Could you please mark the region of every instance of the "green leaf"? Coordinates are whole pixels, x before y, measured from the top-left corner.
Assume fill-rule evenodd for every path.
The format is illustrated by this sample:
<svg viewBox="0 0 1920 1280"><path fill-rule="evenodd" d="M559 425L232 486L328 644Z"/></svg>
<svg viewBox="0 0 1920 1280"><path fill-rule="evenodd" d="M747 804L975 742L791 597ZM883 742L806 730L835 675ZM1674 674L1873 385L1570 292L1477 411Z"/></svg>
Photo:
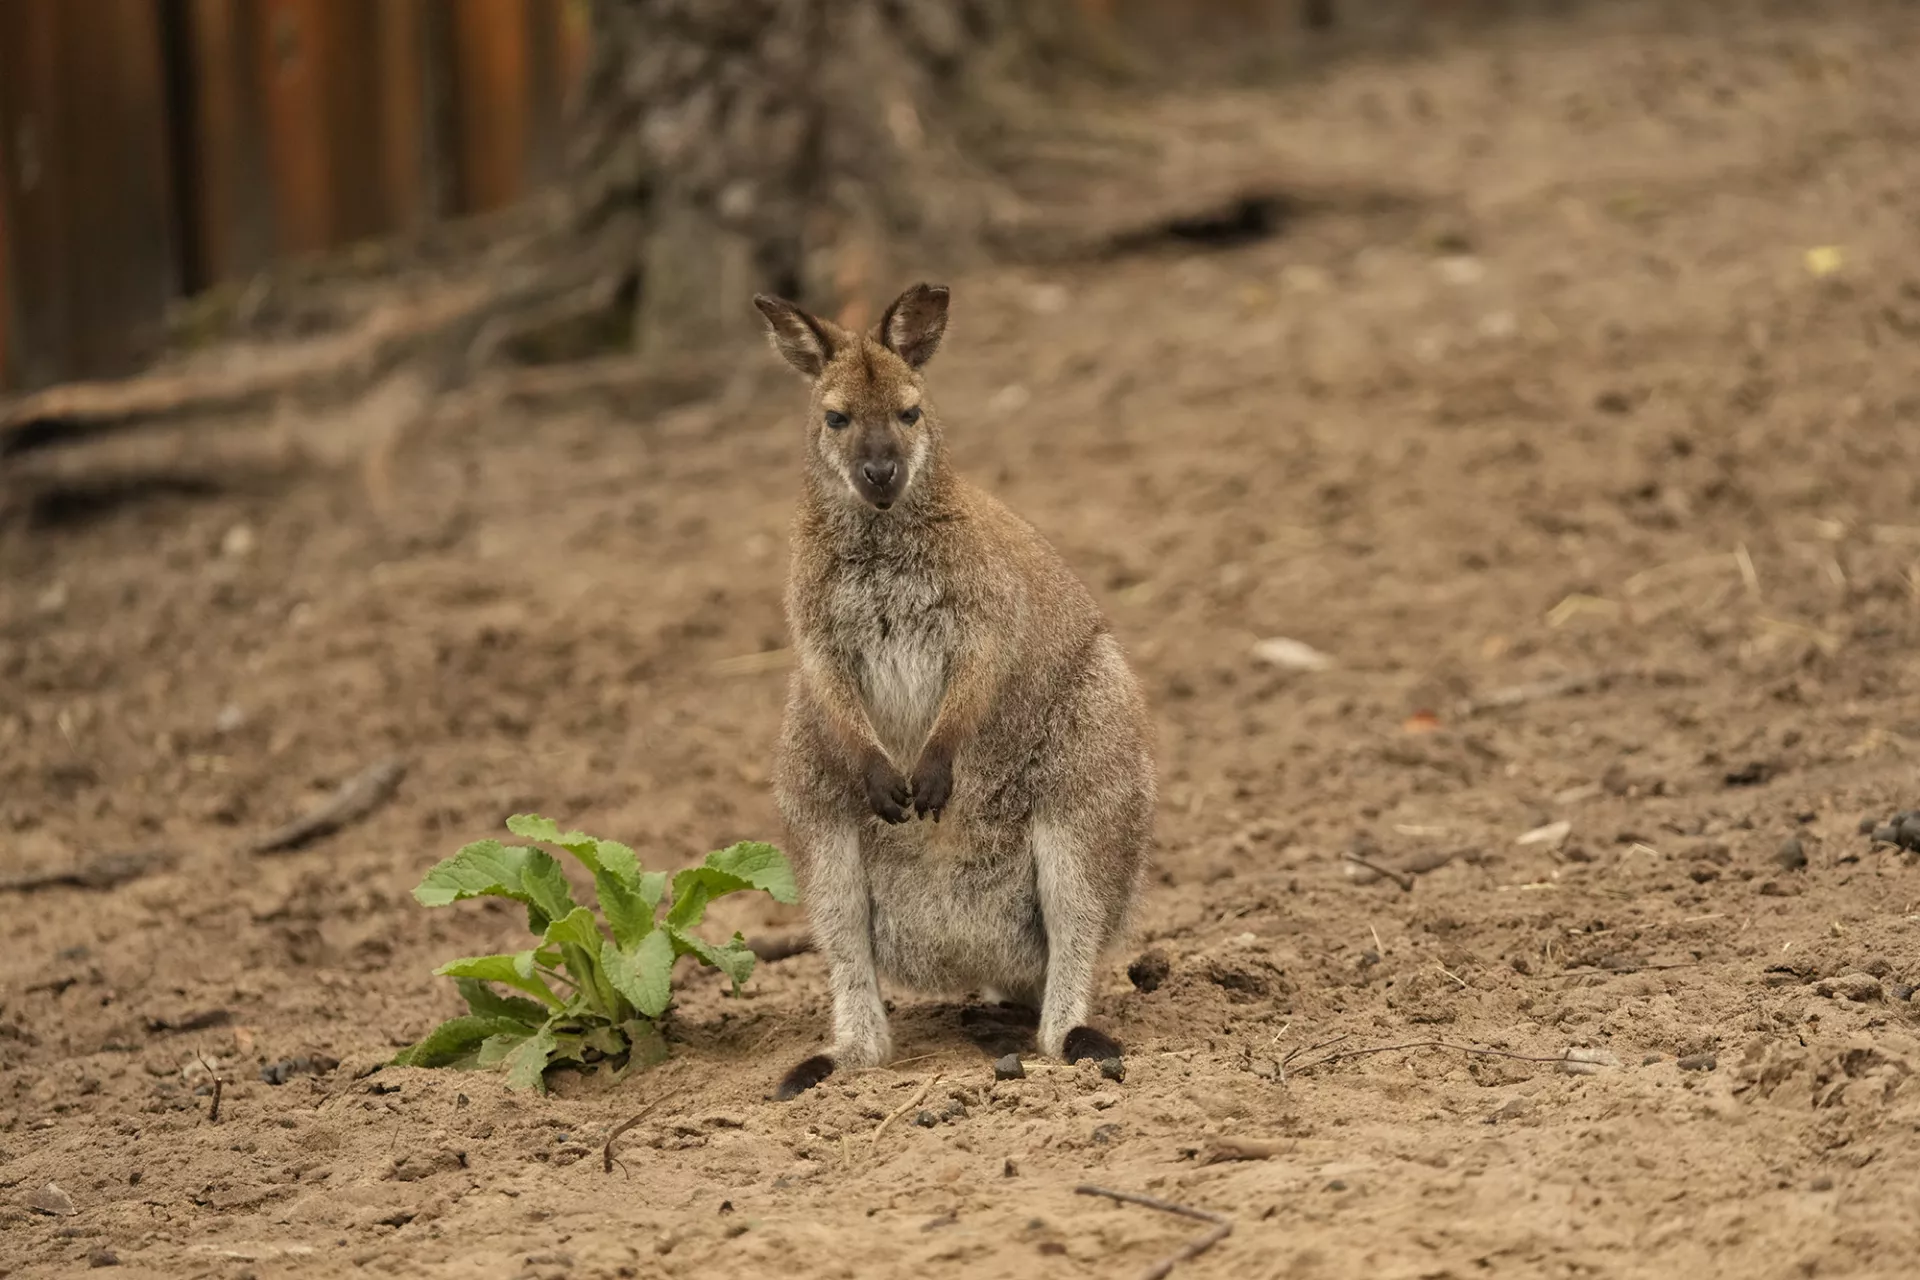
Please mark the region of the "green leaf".
<svg viewBox="0 0 1920 1280"><path fill-rule="evenodd" d="M548 921L566 916L574 906L565 876L555 858L540 849L502 845L498 840L482 840L468 845L430 869L413 894L424 906L441 906L478 896L501 896L527 904L532 932L544 932Z"/></svg>
<svg viewBox="0 0 1920 1280"><path fill-rule="evenodd" d="M492 1069L500 1066L514 1049L526 1041L532 1032L531 1027L527 1032L516 1034L506 1033L493 1035L483 1041L475 1055L473 1064L476 1069Z"/></svg>
<svg viewBox="0 0 1920 1280"><path fill-rule="evenodd" d="M656 1025L644 1019L634 1019L620 1025L629 1046L629 1057L626 1069L651 1067L665 1061L670 1054L664 1037Z"/></svg>
<svg viewBox="0 0 1920 1280"><path fill-rule="evenodd" d="M597 957L604 942L592 910L585 907L574 907L571 911L549 925L542 940L546 943L564 948L571 944L585 949L590 957Z"/></svg>
<svg viewBox="0 0 1920 1280"><path fill-rule="evenodd" d="M780 902L790 904L798 902L798 888L790 865L780 851L770 844L748 842L710 853L701 866L684 869L673 877L674 902L667 918L669 924L685 928L699 923L710 900L734 892L760 888Z"/></svg>
<svg viewBox="0 0 1920 1280"><path fill-rule="evenodd" d="M474 978L456 978L456 985L471 1012L476 1016L513 1018L531 1027L538 1026L548 1016L549 1010L531 1000L501 995L485 982Z"/></svg>
<svg viewBox="0 0 1920 1280"><path fill-rule="evenodd" d="M641 875L635 853L629 846L614 841L598 839L580 831L561 832L555 822L538 815L527 814L510 816L506 824L512 833L526 839L552 844L564 849L581 861L596 878L603 870L629 885L634 885Z"/></svg>
<svg viewBox="0 0 1920 1280"><path fill-rule="evenodd" d="M617 946L628 947L635 945L653 929L657 897L654 902L647 902L634 886L604 869L596 875L596 888L601 909L607 920Z"/></svg>
<svg viewBox="0 0 1920 1280"><path fill-rule="evenodd" d="M527 1033L525 1025L512 1018L476 1016L469 1015L451 1019L441 1024L420 1041L397 1054L390 1062L396 1066L436 1067L454 1064L475 1054L484 1041L494 1035Z"/></svg>
<svg viewBox="0 0 1920 1280"><path fill-rule="evenodd" d="M677 951L683 954L692 954L708 965L719 970L730 978L736 995L751 973L757 960L741 934L736 933L728 943L716 946L670 924L667 930Z"/></svg>
<svg viewBox="0 0 1920 1280"><path fill-rule="evenodd" d="M544 1093L544 1073L556 1045L555 1033L548 1027L543 1027L506 1053L502 1060L507 1072L507 1084L510 1089L536 1088Z"/></svg>
<svg viewBox="0 0 1920 1280"><path fill-rule="evenodd" d="M647 1018L657 1018L664 1012L671 999L671 975L676 953L674 942L666 932L657 930L647 934L635 947L607 950L602 957L606 975L614 988Z"/></svg>
<svg viewBox="0 0 1920 1280"><path fill-rule="evenodd" d="M565 919L575 908L569 885L559 863L542 850L526 850L527 856L522 878L529 904L543 913L550 922Z"/></svg>
<svg viewBox="0 0 1920 1280"><path fill-rule="evenodd" d="M781 851L771 844L759 842L742 842L708 854L704 865L736 877L753 887L767 891L776 901L790 905L797 904L799 897L798 887L790 864Z"/></svg>
<svg viewBox="0 0 1920 1280"><path fill-rule="evenodd" d="M527 855L535 851L523 848L504 846L498 840L488 839L466 845L454 855L432 867L414 891L415 898L426 907L441 906L476 896L501 896L526 901L522 877Z"/></svg>
<svg viewBox="0 0 1920 1280"><path fill-rule="evenodd" d="M517 989L540 1000L552 1008L557 1008L562 1002L536 973L531 962L532 951L515 955L504 954L456 959L434 970L435 975L499 983Z"/></svg>

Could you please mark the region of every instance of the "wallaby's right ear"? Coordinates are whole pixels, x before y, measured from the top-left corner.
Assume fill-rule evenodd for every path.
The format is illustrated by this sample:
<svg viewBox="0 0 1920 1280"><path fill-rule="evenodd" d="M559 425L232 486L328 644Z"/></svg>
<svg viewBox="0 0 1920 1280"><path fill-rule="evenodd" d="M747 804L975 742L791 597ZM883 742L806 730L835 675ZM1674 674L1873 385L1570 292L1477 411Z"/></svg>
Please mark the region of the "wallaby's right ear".
<svg viewBox="0 0 1920 1280"><path fill-rule="evenodd" d="M765 319L772 346L785 360L805 377L815 380L821 375L834 352L833 341L825 324L792 302L765 294L755 294L754 303Z"/></svg>

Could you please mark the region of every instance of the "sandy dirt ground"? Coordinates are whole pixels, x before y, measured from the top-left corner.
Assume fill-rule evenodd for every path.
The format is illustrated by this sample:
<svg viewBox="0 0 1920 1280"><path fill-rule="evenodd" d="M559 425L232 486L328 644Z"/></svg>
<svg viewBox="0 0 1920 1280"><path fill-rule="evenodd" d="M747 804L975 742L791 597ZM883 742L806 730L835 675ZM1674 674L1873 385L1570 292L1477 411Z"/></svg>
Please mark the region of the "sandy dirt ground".
<svg viewBox="0 0 1920 1280"><path fill-rule="evenodd" d="M519 917L478 903L428 913L408 893L429 864L529 808L631 843L657 868L777 831L766 778L782 697L784 530L797 491L800 389L771 365L728 404L593 403L441 423L400 450L384 515L370 503L355 423L287 414L251 424L161 429L24 459L6 475L0 546L0 870L7 878L129 853L167 855L125 884L0 891L0 1275L52 1277L115 1261L126 1276L858 1277L1134 1276L1205 1225L1073 1193L1081 1182L1156 1195L1229 1216L1233 1233L1177 1277L1901 1277L1920 1268L1920 859L1859 833L1859 820L1920 805L1920 12L1865 2L1689 23L1639 8L1494 32L1428 57L1354 63L1314 84L1179 104L1195 131L1247 127L1374 199L1305 205L1266 242L955 278L955 323L932 382L964 468L1036 522L1096 591L1143 676L1158 724L1163 804L1139 939L1103 978L1097 1017L1129 1046L1125 1081L1036 1061L1027 1080L996 1084L963 1003L897 998L898 1061L777 1105L767 1091L825 1032L824 968L810 954L760 968L740 999L684 968L670 1063L643 1077L559 1076L550 1097L508 1094L495 1076L369 1068L457 1007L434 963L517 945ZM384 756L409 764L396 799L364 823L289 854L237 850ZM1284 636L1331 658L1316 671L1262 661L1255 645ZM600 1163L606 1132L666 1089L678 1092L625 1136L615 1172ZM724 926L778 933L798 917L759 905L721 910ZM342 1065L271 1086L260 1067L306 1054ZM1266 1159L1212 1161L1223 1137L1266 1142ZM1408 875L1407 890L1348 861L1350 852ZM1125 961L1150 951L1166 965L1136 985ZM203 1063L227 1081L212 1124Z"/></svg>

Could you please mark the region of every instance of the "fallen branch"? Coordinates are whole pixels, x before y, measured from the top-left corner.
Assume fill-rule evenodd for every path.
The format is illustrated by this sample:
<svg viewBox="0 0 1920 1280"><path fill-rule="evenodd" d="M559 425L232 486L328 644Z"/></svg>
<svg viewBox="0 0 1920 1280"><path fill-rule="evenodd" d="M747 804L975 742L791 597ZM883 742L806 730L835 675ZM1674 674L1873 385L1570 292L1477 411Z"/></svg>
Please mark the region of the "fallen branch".
<svg viewBox="0 0 1920 1280"><path fill-rule="evenodd" d="M805 932L750 939L747 945L761 963L773 963L813 951L815 946L812 937Z"/></svg>
<svg viewBox="0 0 1920 1280"><path fill-rule="evenodd" d="M1386 866L1359 854L1347 851L1342 856L1344 860L1374 873L1395 883L1405 892L1412 892L1416 885L1413 876Z"/></svg>
<svg viewBox="0 0 1920 1280"><path fill-rule="evenodd" d="M611 1130L603 1145L603 1172L610 1175L616 1162L613 1152L614 1142L639 1124L661 1105L680 1092L677 1087L657 1096L637 1113Z"/></svg>
<svg viewBox="0 0 1920 1280"><path fill-rule="evenodd" d="M69 887L92 890L110 889L171 865L175 859L171 853L155 851L102 855L77 865L56 870L32 871L0 880L0 891L29 892L52 887Z"/></svg>
<svg viewBox="0 0 1920 1280"><path fill-rule="evenodd" d="M880 1138L891 1125L923 1102L941 1076L941 1072L934 1072L909 1101L885 1117L875 1129L870 1139L868 1155L870 1159L875 1152Z"/></svg>
<svg viewBox="0 0 1920 1280"><path fill-rule="evenodd" d="M391 757L375 763L348 780L323 804L246 846L246 851L257 854L295 849L313 839L363 818L391 798L407 769L403 761Z"/></svg>
<svg viewBox="0 0 1920 1280"><path fill-rule="evenodd" d="M1144 1206L1168 1213L1214 1224L1212 1230L1192 1239L1173 1254L1149 1266L1141 1275L1141 1280L1162 1280L1181 1262L1197 1258L1232 1233L1233 1223L1223 1215L1141 1194L1082 1184L1075 1188L1076 1194L1108 1198L1119 1202Z"/></svg>
<svg viewBox="0 0 1920 1280"><path fill-rule="evenodd" d="M1532 1055L1485 1047L1458 1045L1438 1040L1423 1040L1412 1042L1341 1051L1302 1064L1296 1071L1303 1072L1339 1061L1398 1051L1425 1049L1437 1049L1477 1056L1486 1056L1535 1063L1559 1063L1569 1060L1566 1052L1550 1056Z"/></svg>

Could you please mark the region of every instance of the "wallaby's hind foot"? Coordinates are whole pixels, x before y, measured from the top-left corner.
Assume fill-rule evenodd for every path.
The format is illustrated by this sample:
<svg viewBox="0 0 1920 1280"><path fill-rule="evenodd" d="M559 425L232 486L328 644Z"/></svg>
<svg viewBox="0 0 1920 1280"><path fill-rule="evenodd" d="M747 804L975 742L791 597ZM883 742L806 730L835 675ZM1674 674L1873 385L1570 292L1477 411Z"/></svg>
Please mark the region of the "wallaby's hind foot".
<svg viewBox="0 0 1920 1280"><path fill-rule="evenodd" d="M804 1060L791 1069L782 1080L774 1095L777 1101L789 1101L819 1084L830 1076L836 1068L835 1058L826 1054L818 1054Z"/></svg>
<svg viewBox="0 0 1920 1280"><path fill-rule="evenodd" d="M1122 1057L1122 1046L1104 1033L1085 1024L1072 1029L1066 1036L1063 1057L1069 1064L1084 1060L1102 1061Z"/></svg>

